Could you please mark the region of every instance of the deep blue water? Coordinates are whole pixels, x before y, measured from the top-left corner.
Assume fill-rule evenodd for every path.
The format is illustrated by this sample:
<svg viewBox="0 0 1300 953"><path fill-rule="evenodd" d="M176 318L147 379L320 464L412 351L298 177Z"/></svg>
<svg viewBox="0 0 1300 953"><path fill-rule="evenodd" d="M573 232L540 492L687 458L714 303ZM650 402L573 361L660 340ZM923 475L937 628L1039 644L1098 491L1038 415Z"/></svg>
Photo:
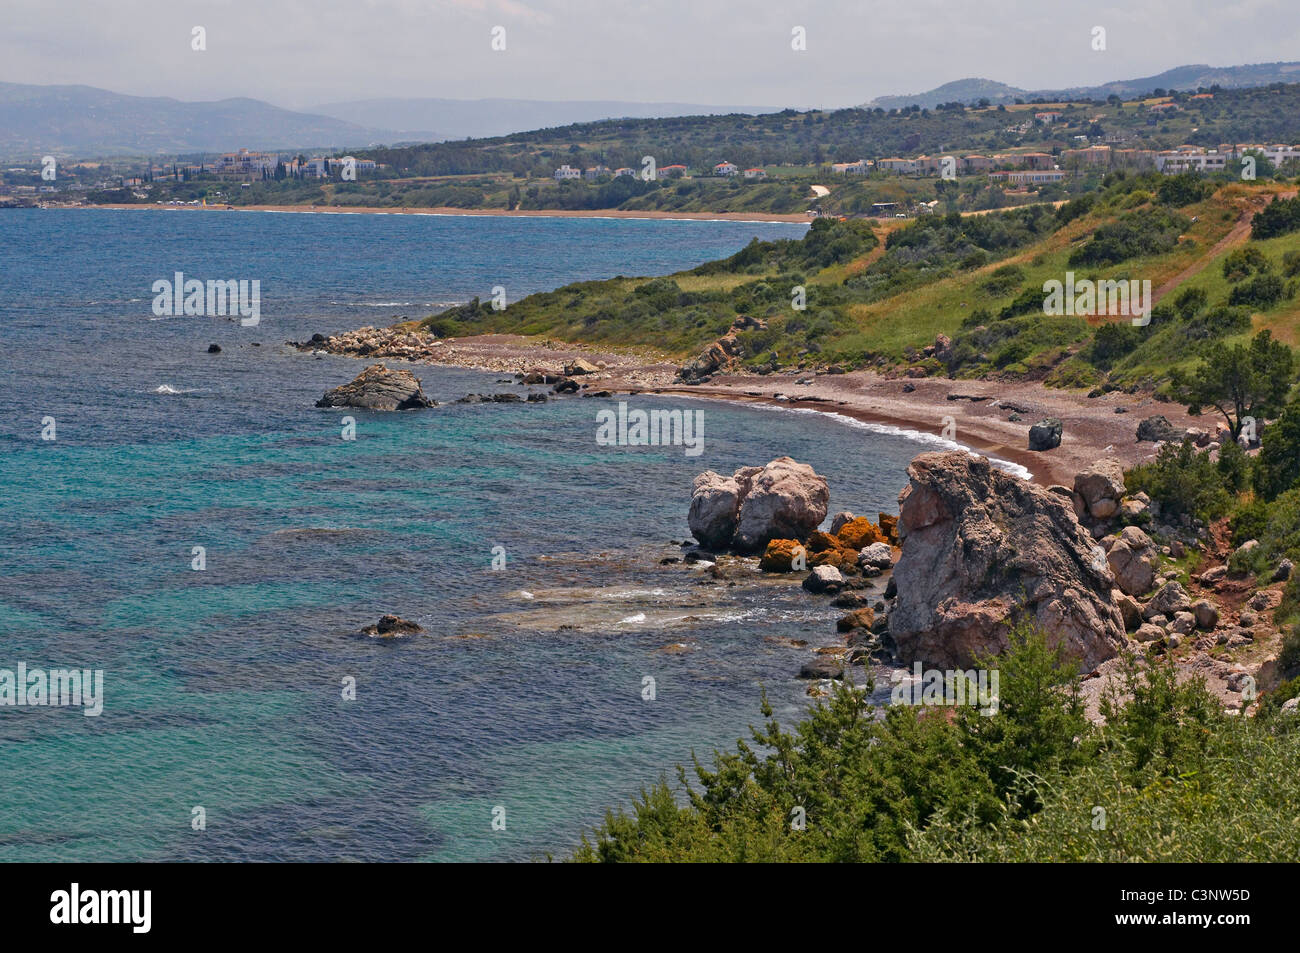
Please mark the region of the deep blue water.
<svg viewBox="0 0 1300 953"><path fill-rule="evenodd" d="M323 391L351 379L363 365L341 357L315 358L283 347L285 339L419 315L504 284L511 299L578 279L669 272L736 251L752 237L797 237L803 226L698 222L26 209L0 213L5 266L0 273L0 668L51 666L105 670L104 714L87 718L76 708L0 707L0 860L504 860L565 853L583 830L691 755L733 744L756 721L762 688L787 719L808 704L794 675L811 650L787 642L832 643L834 611L787 581L730 586L662 557L679 554L692 476L789 455L812 464L831 482L833 510L892 511L915 443L813 416L668 398L630 397L632 406L704 409L705 451L597 446L595 412L611 402L577 398L536 405L449 405L410 414L356 413L357 440L340 439L340 413L312 406ZM153 317L151 283L180 270L192 277L260 279L262 322L251 329L217 317ZM471 391L520 390L487 373L414 367L430 396L446 402ZM392 645L350 634L388 611L419 622L427 633ZM207 830L191 830L192 808L205 808ZM193 546L206 548L206 570L191 569ZM57 440L40 439L44 417L55 418ZM656 679L656 700L642 700L644 677ZM491 569L495 546L505 547L506 569ZM505 808L506 830L491 829L495 807ZM344 679L356 679L356 700L342 699Z"/></svg>

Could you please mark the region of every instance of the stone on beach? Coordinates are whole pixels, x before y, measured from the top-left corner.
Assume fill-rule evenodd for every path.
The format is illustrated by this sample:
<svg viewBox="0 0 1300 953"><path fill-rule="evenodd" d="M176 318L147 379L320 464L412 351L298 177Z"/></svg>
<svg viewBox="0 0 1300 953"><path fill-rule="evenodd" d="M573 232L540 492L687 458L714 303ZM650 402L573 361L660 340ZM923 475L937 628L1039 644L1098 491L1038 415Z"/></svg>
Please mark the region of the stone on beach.
<svg viewBox="0 0 1300 953"><path fill-rule="evenodd" d="M844 578L838 569L831 566L819 566L814 568L801 584L803 588L814 593L832 593L837 592L844 582Z"/></svg>
<svg viewBox="0 0 1300 953"><path fill-rule="evenodd" d="M1137 427L1136 438L1138 442L1158 442L1181 441L1186 432L1175 428L1164 415L1155 415L1142 420Z"/></svg>
<svg viewBox="0 0 1300 953"><path fill-rule="evenodd" d="M1041 452L1053 449L1060 445L1063 428L1062 421L1058 418L1044 418L1030 428L1027 448L1031 451Z"/></svg>

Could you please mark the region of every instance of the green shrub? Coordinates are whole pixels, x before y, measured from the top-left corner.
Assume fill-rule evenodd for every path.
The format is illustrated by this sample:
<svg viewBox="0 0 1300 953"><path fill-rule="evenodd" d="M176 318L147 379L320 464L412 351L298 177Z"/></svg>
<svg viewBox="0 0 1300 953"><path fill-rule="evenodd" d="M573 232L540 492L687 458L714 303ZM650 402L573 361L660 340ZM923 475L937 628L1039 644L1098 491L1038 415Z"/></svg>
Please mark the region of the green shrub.
<svg viewBox="0 0 1300 953"><path fill-rule="evenodd" d="M1183 320L1189 320L1202 310L1207 302L1207 293L1204 289L1193 287L1185 287L1176 294L1173 300L1173 306L1179 317Z"/></svg>
<svg viewBox="0 0 1300 953"><path fill-rule="evenodd" d="M1116 362L1136 349L1146 336L1147 329L1135 326L1129 322L1103 324L1098 327L1087 353L1088 359L1096 366L1103 369L1109 369Z"/></svg>
<svg viewBox="0 0 1300 953"><path fill-rule="evenodd" d="M1224 277L1231 282L1237 282L1253 275L1266 274L1271 270L1271 265L1266 257L1260 249L1254 246L1247 246L1234 250L1227 255L1223 261L1222 270Z"/></svg>
<svg viewBox="0 0 1300 953"><path fill-rule="evenodd" d="M1265 501L1257 499L1239 509L1233 516L1231 521L1232 541L1234 546L1239 546L1251 539L1258 539L1267 525L1269 513L1269 506Z"/></svg>
<svg viewBox="0 0 1300 953"><path fill-rule="evenodd" d="M1239 494L1251 485L1252 460L1238 443L1230 439L1221 444L1216 466L1224 487L1230 494Z"/></svg>
<svg viewBox="0 0 1300 953"><path fill-rule="evenodd" d="M1230 291L1228 302L1230 306L1241 306L1257 308L1262 310L1270 308L1283 298L1286 290L1284 280L1277 275L1265 274L1239 284Z"/></svg>
<svg viewBox="0 0 1300 953"><path fill-rule="evenodd" d="M1093 234L1089 242L1072 252L1068 262L1073 266L1101 266L1115 264L1137 257L1166 253L1177 246L1179 234L1191 223L1184 216L1161 209L1144 209L1126 213L1113 222L1101 226Z"/></svg>
<svg viewBox="0 0 1300 953"><path fill-rule="evenodd" d="M1024 279L1025 273L1023 269L1015 265L1004 265L994 270L979 286L979 290L987 296L992 298L1003 297L1016 289Z"/></svg>
<svg viewBox="0 0 1300 953"><path fill-rule="evenodd" d="M1285 199L1275 197L1273 201L1255 215L1252 221L1252 238L1260 240L1279 236L1300 229L1300 197Z"/></svg>
<svg viewBox="0 0 1300 953"><path fill-rule="evenodd" d="M1214 184L1195 173L1183 173L1166 177L1161 182L1156 193L1161 204L1177 207L1182 207L1208 198L1215 190Z"/></svg>
<svg viewBox="0 0 1300 953"><path fill-rule="evenodd" d="M1154 461L1134 467L1126 476L1126 484L1131 491L1143 491L1161 504L1162 511L1174 516L1193 516L1208 522L1226 513L1232 500L1224 488L1216 465L1207 454L1198 452L1189 437L1178 443L1168 442L1161 447Z"/></svg>
<svg viewBox="0 0 1300 953"><path fill-rule="evenodd" d="M1257 493L1266 499L1271 500L1300 483L1300 400L1293 400L1286 406L1278 419L1264 430L1261 439L1261 446L1254 472L1254 485Z"/></svg>

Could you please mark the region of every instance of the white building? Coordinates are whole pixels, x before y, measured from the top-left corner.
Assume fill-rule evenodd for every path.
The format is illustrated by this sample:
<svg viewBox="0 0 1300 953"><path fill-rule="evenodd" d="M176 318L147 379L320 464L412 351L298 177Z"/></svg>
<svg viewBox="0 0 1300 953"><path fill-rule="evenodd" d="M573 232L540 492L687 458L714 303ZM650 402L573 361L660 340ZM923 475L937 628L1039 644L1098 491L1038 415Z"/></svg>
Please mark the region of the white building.
<svg viewBox="0 0 1300 953"><path fill-rule="evenodd" d="M279 160L276 154L251 152L247 149L241 149L237 152L224 154L215 162L214 171L219 174L254 175L260 177L263 173L272 174Z"/></svg>
<svg viewBox="0 0 1300 953"><path fill-rule="evenodd" d="M553 176L557 181L564 180L576 180L582 178L582 171L565 164L554 171Z"/></svg>
<svg viewBox="0 0 1300 953"><path fill-rule="evenodd" d="M739 168L735 164L725 161L715 165L713 169L714 175L721 176L734 176L739 172Z"/></svg>
<svg viewBox="0 0 1300 953"><path fill-rule="evenodd" d="M744 178L750 180L758 180L765 179L767 175L766 171L761 168L753 168L749 169L745 169L743 174Z"/></svg>
<svg viewBox="0 0 1300 953"><path fill-rule="evenodd" d="M1223 171L1230 157L1226 154L1213 151L1200 151L1196 152L1175 151L1158 153L1155 158L1156 168L1161 172L1168 175L1190 172L1200 172L1205 173Z"/></svg>

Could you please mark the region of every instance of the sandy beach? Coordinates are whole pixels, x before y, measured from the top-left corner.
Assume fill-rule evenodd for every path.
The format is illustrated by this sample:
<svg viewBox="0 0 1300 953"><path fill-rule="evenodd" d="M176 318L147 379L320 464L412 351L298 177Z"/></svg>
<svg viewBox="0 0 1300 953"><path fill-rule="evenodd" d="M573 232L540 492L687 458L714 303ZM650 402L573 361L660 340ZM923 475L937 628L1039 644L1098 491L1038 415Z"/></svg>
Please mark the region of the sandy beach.
<svg viewBox="0 0 1300 953"><path fill-rule="evenodd" d="M495 334L437 341L426 349L417 362L513 373L541 369L558 374L565 364L580 358L599 367L599 372L579 377L587 392L654 393L765 404L838 414L852 419L950 439L984 455L1001 458L1025 467L1038 483L1072 485L1074 475L1102 457L1115 457L1127 468L1154 457L1154 444L1135 440L1138 421L1159 413L1177 427L1197 427L1214 431L1215 417L1190 417L1180 405L1160 402L1147 395L1115 392L1091 399L1084 392L1050 389L1038 383L889 378L871 371L832 374L797 371L766 375L742 374L718 375L703 385L685 385L675 380L678 363L647 350L614 351L511 335ZM1028 451L1028 428L1046 417L1058 417L1064 425L1061 446L1046 452ZM368 360L396 359L373 353Z"/></svg>
<svg viewBox="0 0 1300 953"><path fill-rule="evenodd" d="M812 221L806 213L688 212L666 211L635 211L611 209L581 210L528 210L400 207L272 205L214 205L202 206L117 203L71 206L86 209L99 209L210 212L248 211L288 213L347 214L374 214L564 218L597 218L795 223L807 223Z"/></svg>

